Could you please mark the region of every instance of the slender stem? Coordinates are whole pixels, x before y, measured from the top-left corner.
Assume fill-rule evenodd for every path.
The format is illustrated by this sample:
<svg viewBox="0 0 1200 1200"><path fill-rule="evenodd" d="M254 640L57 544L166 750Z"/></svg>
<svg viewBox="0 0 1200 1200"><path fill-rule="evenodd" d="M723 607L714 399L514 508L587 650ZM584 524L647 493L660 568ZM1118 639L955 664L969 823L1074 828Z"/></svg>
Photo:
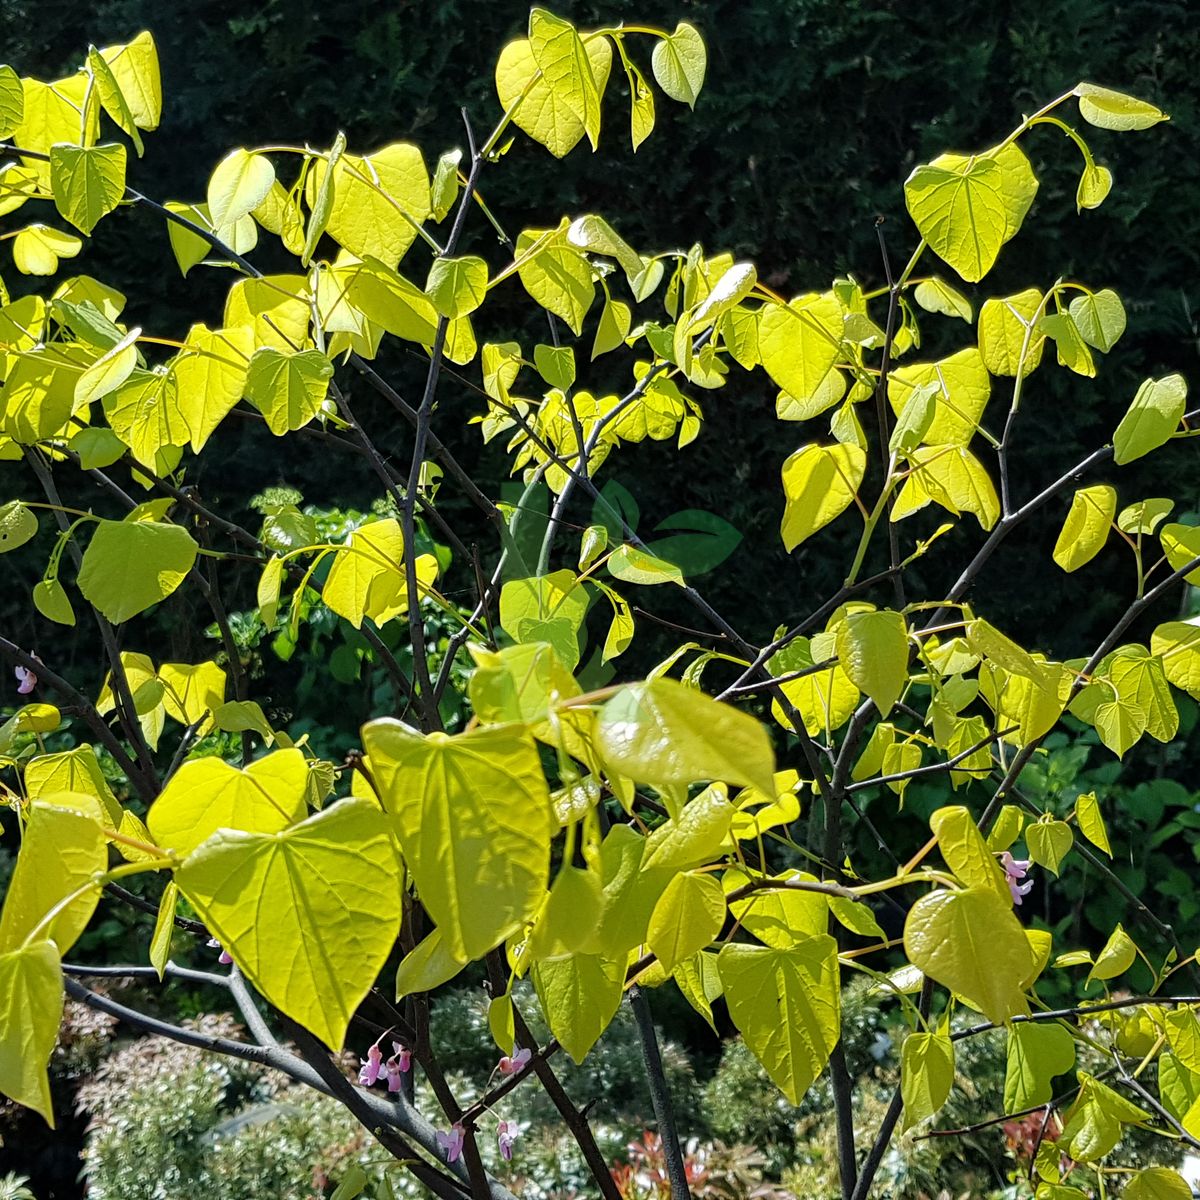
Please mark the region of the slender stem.
<svg viewBox="0 0 1200 1200"><path fill-rule="evenodd" d="M671 1200L689 1200L691 1194L688 1186L683 1153L678 1134L674 1111L666 1081L652 1015L644 991L635 983L629 989L629 1001L635 1016L654 1111L662 1145L671 1191Z"/></svg>
<svg viewBox="0 0 1200 1200"><path fill-rule="evenodd" d="M903 1107L903 1101L900 1088L896 1087L888 1107L879 1125L875 1139L859 1171L856 1183L850 1200L866 1200L876 1175L889 1146ZM933 982L927 975L923 981L917 1008L922 1018L927 1018L930 1010L933 992Z"/></svg>
<svg viewBox="0 0 1200 1200"><path fill-rule="evenodd" d="M416 566L414 506L429 437L429 430L446 343L448 320L442 315L438 321L423 396L416 415L416 429L409 473L401 511L401 520L405 549L406 588L409 599L409 623L415 682L427 731L439 729L441 724L430 674L419 595ZM475 154L445 250L445 256L453 256L458 244L483 162L479 154Z"/></svg>
<svg viewBox="0 0 1200 1200"><path fill-rule="evenodd" d="M130 777L130 781L147 804L151 803L160 790L160 783L151 755L140 726L114 629L99 610L91 607L110 666L110 681L118 716L128 741L133 747L138 766ZM50 503L56 507L55 516L61 531L66 533L69 527L53 477L35 447L25 447L25 459L38 479ZM74 540L69 540L68 549L78 571L82 564L82 554Z"/></svg>
<svg viewBox="0 0 1200 1200"><path fill-rule="evenodd" d="M906 601L902 576L899 570L900 560L898 531L890 516L893 506L891 480L894 459L890 451L890 432L888 416L888 380L895 334L895 326L899 301L900 285L893 280L889 256L883 230L883 218L876 221L876 227L881 255L888 284L888 306L879 377L875 389L875 403L881 460L887 463L883 488L888 519L889 557L896 603L898 608L904 608Z"/></svg>

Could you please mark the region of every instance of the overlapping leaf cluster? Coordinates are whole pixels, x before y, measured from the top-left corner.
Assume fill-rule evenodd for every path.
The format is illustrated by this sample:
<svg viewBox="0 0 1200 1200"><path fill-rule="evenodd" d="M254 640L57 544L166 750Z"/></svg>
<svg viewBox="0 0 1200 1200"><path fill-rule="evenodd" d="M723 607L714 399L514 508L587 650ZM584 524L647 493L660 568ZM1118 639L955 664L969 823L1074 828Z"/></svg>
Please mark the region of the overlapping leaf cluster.
<svg viewBox="0 0 1200 1200"><path fill-rule="evenodd" d="M1165 498L1119 499L1112 484L1073 485L1087 471L1132 461L1191 431L1184 378L1147 379L1103 449L1032 491L1009 478L1008 451L1041 369L1090 377L1126 327L1117 293L1061 278L978 303L925 265L935 256L966 285L981 282L1028 215L1039 184L1021 143L1043 124L1065 132L1083 155L1077 207L1098 207L1114 183L1064 110L1105 131L1149 129L1166 115L1131 97L1084 83L1031 116L993 149L918 166L904 187L920 244L881 289L841 277L825 291L781 297L727 253L638 251L596 213L508 235L487 206L485 178L516 126L560 158L585 138L596 149L615 56L627 80L633 149L653 130L656 93L631 48L652 39L649 75L668 99L693 106L705 80L706 49L695 28L587 31L535 8L527 35L502 50L495 75L503 117L488 137L428 164L416 145L236 148L214 168L203 200L157 202L126 186L127 148L101 139L115 124L138 154L162 107L153 39L89 52L80 73L49 84L0 70L0 213L56 214L85 236L124 205L151 206L167 223L178 268L233 267L223 311L177 340L124 323L125 296L84 274L0 307L0 456L44 490L0 507L0 551L32 543L46 509L59 528L31 600L48 623L74 624L79 603L95 616L111 674L96 700L6 638L0 649L90 726L90 741L46 753L64 713L44 701L24 705L0 729L0 763L23 840L0 922L0 1090L52 1117L46 1073L65 989L96 1001L63 963L108 888L136 873L165 876L149 957L160 978L171 971L172 930L200 924L272 1010L338 1051L384 971L395 969L396 1020L428 1073L438 1069L413 1017L430 992L482 960L492 982L491 1026L506 1056L523 1036L511 983L531 976L555 1043L582 1060L632 987L674 986L710 1024L716 1001L792 1104L837 1057L842 972L867 971L909 1022L900 1095L906 1128L934 1116L954 1084L954 1040L1000 1025L1008 1029L1007 1107L1061 1106L1064 1124L1038 1150L1039 1196L1080 1195L1063 1171L1101 1171L1124 1126L1156 1121L1200 1138L1200 1041L1194 1008L1163 990L1194 955L1152 963L1120 925L1095 959L1018 920L1014 847L1049 874L1112 854L1099 797L1081 795L1063 820L1022 795L1020 771L1068 711L1121 757L1145 737L1170 742L1180 723L1172 686L1200 699L1200 632L1193 620L1160 623L1147 645L1122 641L1130 624L1180 581L1200 582L1200 535ZM766 645L748 640L693 587L738 540L718 517L695 513L661 523L667 535L647 545L597 478L624 443L700 437L705 403L735 403L739 373L759 369L778 387L777 416L803 429L782 465L782 540L790 552L856 510L862 533L839 594L804 600ZM221 661L158 664L137 645L140 615L189 587L225 622L219 580L250 571L260 622L296 626L315 602L361 633L396 687L397 709L364 725L361 754L331 764L267 719L228 636ZM992 626L969 589L999 545L1045 504L1066 510L1053 562L1082 569L1115 531L1136 558L1136 589L1114 633L1086 659L1053 662ZM281 438L308 433L354 449L392 509L330 543L296 505L275 508L257 533L209 511L190 485L198 456L214 456L234 410ZM940 807L924 850L885 879L858 878L841 827L921 775L940 773L984 803ZM434 433L439 387L468 388L484 439L503 438L530 504L496 505L468 478ZM706 628L641 681L613 685L600 677L636 637L635 604L653 614L657 589L680 590ZM1154 982L1146 1003L1048 1013L1036 989L1050 962L1107 986L1142 959ZM905 571L967 513L987 535L946 595L909 596ZM347 376L368 381L414 429L410 470L397 469L353 411ZM492 290L521 288L547 315L547 342L484 341ZM52 277L83 241L37 219L12 234L15 268ZM499 532L485 568L438 512L438 486L461 486ZM470 654L470 725L447 732L438 705L457 655ZM936 361L920 361L919 312L964 322L964 347ZM422 360L421 400L410 405L378 357L390 338ZM1116 1066L1104 1079L1080 1072L1065 1100L1054 1100L1051 1081L1072 1071L1077 1042L1110 1047ZM63 506L54 478L82 470L107 487L97 512ZM462 626L438 662L429 655L422 613L437 607ZM627 391L587 390L588 361L621 352ZM459 253L468 217L497 234L504 253ZM251 257L261 238L277 240L295 269L264 275ZM523 527L541 489L553 504L531 560ZM429 1128L399 1107L391 1125L436 1155ZM875 915L880 896L904 915L903 939L888 939ZM447 573L476 594L466 611L439 590ZM736 705L765 696L781 734ZM1126 1191L1157 1195L1173 1185L1145 1171ZM417 547L425 530L450 542L447 562ZM240 762L217 751L217 734L241 735ZM1158 1054L1157 1099L1136 1078ZM866 1195L867 1169L842 1190Z"/></svg>

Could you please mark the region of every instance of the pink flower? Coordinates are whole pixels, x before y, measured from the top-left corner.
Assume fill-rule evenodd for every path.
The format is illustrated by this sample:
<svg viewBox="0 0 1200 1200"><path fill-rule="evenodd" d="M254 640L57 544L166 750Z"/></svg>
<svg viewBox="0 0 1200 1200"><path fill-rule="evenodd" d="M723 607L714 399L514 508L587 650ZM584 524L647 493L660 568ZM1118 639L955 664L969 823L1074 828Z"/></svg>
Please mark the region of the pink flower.
<svg viewBox="0 0 1200 1200"><path fill-rule="evenodd" d="M412 1050L402 1047L398 1042L393 1042L394 1055L387 1060L386 1067L389 1093L395 1093L401 1090L402 1076L411 1070Z"/></svg>
<svg viewBox="0 0 1200 1200"><path fill-rule="evenodd" d="M519 1132L517 1122L501 1120L498 1125L497 1135L500 1152L505 1161L511 1161L513 1152L513 1144Z"/></svg>
<svg viewBox="0 0 1200 1200"><path fill-rule="evenodd" d="M1000 862L1004 870L1006 879L1015 905L1021 905L1023 897L1029 894L1033 886L1033 880L1022 883L1031 865L1031 860L1015 860L1009 851L1004 851L1000 857Z"/></svg>
<svg viewBox="0 0 1200 1200"><path fill-rule="evenodd" d="M368 1048L367 1057L362 1063L359 1074L359 1085L369 1087L375 1084L380 1075L382 1067L382 1051L377 1043Z"/></svg>
<svg viewBox="0 0 1200 1200"><path fill-rule="evenodd" d="M439 1131L436 1136L437 1145L445 1152L447 1163L454 1163L460 1158L464 1143L465 1131L461 1123L454 1123L449 1133Z"/></svg>
<svg viewBox="0 0 1200 1200"><path fill-rule="evenodd" d="M210 938L206 945L210 948L220 950L218 961L220 965L231 965L233 961L227 950L225 950L219 940L215 938Z"/></svg>
<svg viewBox="0 0 1200 1200"><path fill-rule="evenodd" d="M499 1060L498 1069L502 1075L510 1076L518 1073L529 1063L532 1057L532 1051L528 1048L520 1048L511 1056L504 1056Z"/></svg>
<svg viewBox="0 0 1200 1200"><path fill-rule="evenodd" d="M37 685L39 679L33 671L19 664L15 669L15 674L18 681L18 694L25 695L31 694Z"/></svg>

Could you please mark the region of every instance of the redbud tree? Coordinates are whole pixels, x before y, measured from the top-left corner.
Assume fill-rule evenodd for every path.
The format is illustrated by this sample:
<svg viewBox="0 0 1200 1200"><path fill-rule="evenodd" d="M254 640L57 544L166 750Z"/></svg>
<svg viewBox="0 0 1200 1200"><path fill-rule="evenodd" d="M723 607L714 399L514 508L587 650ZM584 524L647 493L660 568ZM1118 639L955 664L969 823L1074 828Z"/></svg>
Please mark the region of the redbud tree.
<svg viewBox="0 0 1200 1200"><path fill-rule="evenodd" d="M1001 297L980 288L1039 191L1026 144L1050 128L1080 156L1077 208L1098 208L1114 183L1080 130L1108 139L1167 119L1155 106L1087 82L1051 100L991 146L918 165L904 184L911 248L873 289L848 276L799 296L780 296L731 254L632 247L601 214L566 214L553 228L505 228L486 201L512 139L531 138L557 157L600 142L603 121L626 100L633 149L653 133L658 105L695 105L708 62L698 30L627 25L586 31L540 8L496 64L497 115L463 112L465 148L430 158L416 144L236 147L213 168L204 197L151 197L136 188L136 161L161 115L161 85L152 35L88 53L76 74L46 83L0 67L0 209L16 270L46 284L1 307L0 551L40 550L39 653L0 635L16 707L0 729L0 788L20 830L20 852L0 917L0 1091L53 1119L47 1069L66 995L139 1029L266 1065L339 1100L432 1195L502 1200L514 1147L502 1100L513 1088L545 1088L605 1198L618 1192L586 1118L556 1076L557 1055L583 1060L627 997L635 1012L674 1196L686 1196L678 1121L664 1084L647 991L674 987L711 1024L717 1003L790 1103L830 1072L841 1196L863 1200L900 1132L932 1124L955 1082L955 1045L998 1027L1006 1036L1006 1114L1043 1113L1027 1189L1057 1199L1121 1185L1123 1131L1142 1126L1200 1146L1200 1030L1194 954L1126 888L1128 917L1094 956L1021 918L1028 889L1085 867L1119 890L1102 793L1033 800L1022 775L1064 718L1090 726L1114 756L1178 736L1177 688L1200 699L1200 624L1172 619L1139 644L1128 633L1164 597L1200 580L1200 528L1171 521L1173 501L1119 493L1122 465L1155 453L1169 475L1194 427L1180 375L1145 379L1107 443L1048 479L1020 478L1009 457L1047 373L1093 378L1127 323L1116 291L1058 277ZM740 403L752 374L778 389L781 537L787 551L851 530L842 587L818 597L798 583L775 631L741 629L694 585L737 538L720 519L678 521L647 542L604 484L609 457L649 439L665 464L703 433L705 405ZM254 620L292 641L315 612L333 614L391 690L343 762L269 721L230 623L230 595L251 596ZM1029 519L1051 511L1063 522L1047 573L1082 570L1115 537L1136 561L1122 614L1100 643L1060 662L995 627L978 579L1031 548ZM343 537L323 540L311 514L282 501L253 528L214 508L195 481L202 461L214 478L231 421L263 424L299 465L316 449L373 481L382 506ZM161 218L182 276L210 267L229 284L222 309L200 305L187 331L131 327L117 289L68 267L97 225L140 208ZM877 1129L856 1129L854 1086L841 1047L841 986L854 973L907 1023L899 1088ZM455 1095L430 1045L430 993L463 975L486 978L499 1070L471 1103ZM107 975L220 989L246 1032L236 1041L173 1024L95 989ZM101 905L139 905L155 917L144 963L77 962L71 950ZM153 610L170 615L182 595L213 617L221 648L209 662L165 662L152 653ZM686 641L644 677L611 682L647 621L690 605ZM934 812L907 861L894 853L907 785L939 778L962 794ZM452 453L471 425L507 450L518 493L474 480ZM102 690L85 692L55 655L53 629L78 623L107 665ZM960 348L933 362L919 354L922 322L948 323ZM1126 1183L1128 1196L1174 1196L1183 1180L1152 1167ZM538 1044L513 992L528 977L552 1039ZM849 834L866 829L888 869L859 872ZM919 590L914 569L951 555L948 589ZM464 677L470 718L446 724L448 690ZM216 944L203 971L173 958L191 940ZM1076 998L1053 1008L1038 993L1050 974ZM471 529L443 514L447 493L477 512ZM516 341L504 314L524 302L535 314ZM1151 986L1109 998L1139 961ZM416 1073L428 1080L437 1109L415 1104ZM1139 928L1167 952L1142 951Z"/></svg>

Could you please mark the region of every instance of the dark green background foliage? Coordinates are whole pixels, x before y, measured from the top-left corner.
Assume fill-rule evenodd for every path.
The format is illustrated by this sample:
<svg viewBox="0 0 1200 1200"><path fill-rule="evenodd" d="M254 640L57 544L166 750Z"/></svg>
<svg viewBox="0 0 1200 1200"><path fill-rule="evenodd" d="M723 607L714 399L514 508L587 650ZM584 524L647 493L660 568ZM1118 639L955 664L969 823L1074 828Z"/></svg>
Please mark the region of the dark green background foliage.
<svg viewBox="0 0 1200 1200"><path fill-rule="evenodd" d="M1197 346L1200 161L1200 26L1186 0L1037 0L959 4L830 0L560 0L562 13L583 26L619 20L697 24L710 44L709 76L696 112L660 103L660 127L635 157L628 148L623 79L614 77L599 156L580 148L561 164L522 135L483 188L505 225L514 229L599 210L634 244L647 249L700 242L756 259L762 277L783 292L813 290L846 271L876 286L883 279L875 222L880 215L892 257L902 263L916 242L899 186L913 166L947 149L971 150L995 143L1027 112L1083 78L1131 91L1167 108L1174 120L1144 139L1092 132L1098 158L1115 172L1114 194L1100 210L1075 216L1077 153L1048 127L1028 142L1042 183L1033 214L986 281L988 294L1003 294L1066 275L1120 290L1130 314L1130 330L1092 385L1049 365L1034 376L1027 405L1039 432L1026 431L1014 455L1018 494L1028 494L1061 463L1106 440L1141 378L1170 369L1191 373ZM460 104L483 129L498 113L491 76L498 48L525 25L525 0L453 0L365 5L353 0L268 0L255 9L210 0L173 11L156 0L96 0L83 28L76 0L10 0L0 8L0 46L19 69L46 77L75 68L86 38L117 42L148 26L161 48L166 103L163 124L134 175L140 187L161 198L201 198L210 169L230 146L288 140L326 146L341 128L358 151L403 138L419 141L429 158L463 140ZM779 426L769 396L735 369L725 390L703 395L707 429L669 473L655 445L628 448L615 472L639 498L647 525L684 507L721 511L747 536L742 549L708 588L742 613L747 632L758 639L838 583L844 559L828 534L787 562L775 531L781 508L778 468L787 453L818 430ZM1048 556L1062 511L1052 505L1032 555L1002 557L983 578L991 616L1058 655L1080 654L1123 604L1133 571L1117 546L1077 577L1053 569ZM164 230L147 212L104 223L84 268L130 289L130 320L182 334L191 319L215 316L228 276L178 278L169 262ZM309 462L279 461L269 436L243 430L235 470L200 477L210 493L292 481L314 499L364 504L376 486L370 474L315 453ZM469 390L446 390L441 431L464 441L463 458L494 480L504 469L456 419L481 407ZM958 323L926 316L922 356L961 347ZM1162 484L1133 467L1111 473L1124 503L1161 490ZM1181 445L1176 496L1187 510L1198 480ZM421 367L413 360L390 363L393 379L412 381ZM964 529L946 549L964 551L977 530ZM473 247L499 261L485 230ZM938 587L940 569L930 565L925 585Z"/></svg>

